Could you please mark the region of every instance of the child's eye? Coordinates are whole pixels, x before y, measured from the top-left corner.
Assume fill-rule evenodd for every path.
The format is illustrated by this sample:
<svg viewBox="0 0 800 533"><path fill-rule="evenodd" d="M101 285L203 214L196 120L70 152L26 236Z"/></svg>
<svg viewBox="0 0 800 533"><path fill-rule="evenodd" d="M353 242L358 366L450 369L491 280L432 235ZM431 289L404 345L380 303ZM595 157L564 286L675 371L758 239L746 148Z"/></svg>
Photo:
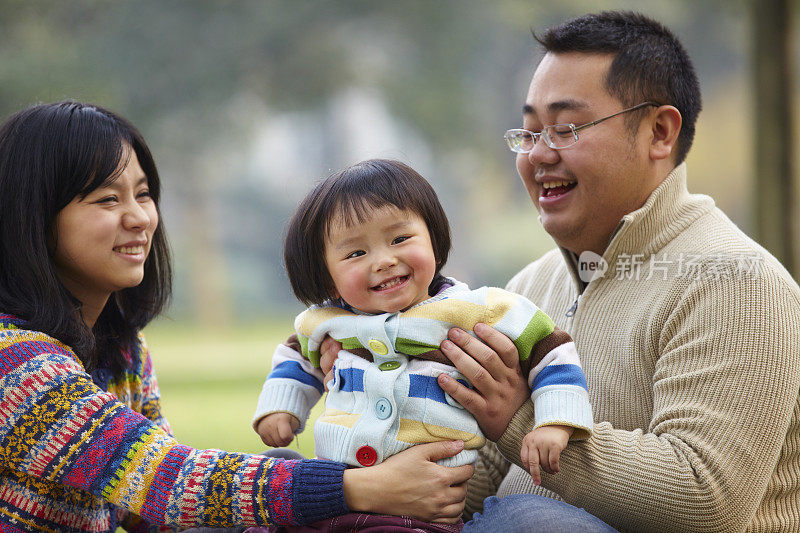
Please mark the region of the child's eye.
<svg viewBox="0 0 800 533"><path fill-rule="evenodd" d="M400 237L396 237L392 242L392 244L399 244L410 238L410 236L398 236Z"/></svg>
<svg viewBox="0 0 800 533"><path fill-rule="evenodd" d="M358 250L349 254L344 258L347 259L358 257L359 257L366 254L363 250Z"/></svg>

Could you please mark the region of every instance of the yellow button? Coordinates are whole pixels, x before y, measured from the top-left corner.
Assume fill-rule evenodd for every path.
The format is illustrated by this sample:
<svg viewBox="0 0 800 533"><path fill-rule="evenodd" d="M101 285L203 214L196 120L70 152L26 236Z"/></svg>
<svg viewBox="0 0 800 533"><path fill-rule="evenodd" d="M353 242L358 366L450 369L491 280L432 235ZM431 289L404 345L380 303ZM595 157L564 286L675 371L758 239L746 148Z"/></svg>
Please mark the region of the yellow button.
<svg viewBox="0 0 800 533"><path fill-rule="evenodd" d="M388 353L388 349L384 343L376 339L371 339L368 344L372 351L380 355L385 355Z"/></svg>

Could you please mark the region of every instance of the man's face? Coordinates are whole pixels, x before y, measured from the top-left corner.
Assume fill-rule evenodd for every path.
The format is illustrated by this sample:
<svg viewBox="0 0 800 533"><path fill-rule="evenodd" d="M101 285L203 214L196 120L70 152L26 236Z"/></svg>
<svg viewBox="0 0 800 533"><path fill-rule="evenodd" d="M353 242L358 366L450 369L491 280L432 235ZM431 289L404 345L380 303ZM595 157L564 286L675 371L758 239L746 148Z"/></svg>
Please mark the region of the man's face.
<svg viewBox="0 0 800 533"><path fill-rule="evenodd" d="M640 127L637 132L631 133L625 122L625 114L578 132L578 143L564 149L554 150L540 140L529 154L517 154L517 169L540 215L543 226L559 245L579 254L587 249L602 255L623 215L640 208L655 187L648 175L648 147L652 135L646 127ZM614 56L605 54L567 53L561 54L547 53L536 69L528 93L524 110L523 128L536 132L551 124L572 123L578 126L620 111L627 107L605 90L604 79Z"/></svg>

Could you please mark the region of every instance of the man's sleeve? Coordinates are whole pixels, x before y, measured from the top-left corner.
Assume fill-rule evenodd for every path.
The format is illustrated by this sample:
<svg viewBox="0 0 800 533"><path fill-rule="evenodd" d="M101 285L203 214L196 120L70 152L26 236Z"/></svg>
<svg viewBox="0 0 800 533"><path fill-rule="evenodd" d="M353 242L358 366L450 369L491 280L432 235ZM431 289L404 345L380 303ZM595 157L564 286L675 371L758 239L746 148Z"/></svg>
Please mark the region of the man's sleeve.
<svg viewBox="0 0 800 533"><path fill-rule="evenodd" d="M693 531L741 531L751 520L763 498L782 451L800 391L800 304L796 290L775 271L766 271L757 279L700 279L689 285L663 326L658 343L661 348L652 379L654 398L652 420L647 430L623 431L606 422L596 423L590 440L570 444L560 456L561 473L553 476L543 474L543 486L561 495L567 502L583 508L612 525L626 530ZM526 401L497 444L504 456L518 464L521 441L532 420L532 405Z"/></svg>
<svg viewBox="0 0 800 533"><path fill-rule="evenodd" d="M496 495L498 488L509 469L510 464L500 453L492 441L487 441L486 445L480 449L478 459L475 465L475 472L473 476L468 482L466 503L463 513L464 521L470 520L475 512L482 512L484 499L490 496Z"/></svg>

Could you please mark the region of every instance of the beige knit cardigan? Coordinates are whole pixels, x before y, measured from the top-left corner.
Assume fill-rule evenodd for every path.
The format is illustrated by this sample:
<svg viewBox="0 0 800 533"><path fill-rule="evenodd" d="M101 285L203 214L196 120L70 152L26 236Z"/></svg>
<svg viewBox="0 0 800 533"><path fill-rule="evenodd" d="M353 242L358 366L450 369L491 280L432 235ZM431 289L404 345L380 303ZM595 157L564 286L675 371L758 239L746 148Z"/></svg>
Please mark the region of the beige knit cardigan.
<svg viewBox="0 0 800 533"><path fill-rule="evenodd" d="M570 443L561 456L561 473L543 476L542 486L621 530L637 531L800 531L800 291L795 281L771 255L741 232L706 196L688 194L685 165L679 165L651 195L643 207L624 217L604 254L608 267L605 275L585 284L579 280L577 258L569 252L553 250L521 271L509 282L508 289L529 297L575 339L587 380L595 418L594 434L587 441ZM496 445L484 448L468 496L467 514L481 508L482 497L544 491L532 484L529 474L518 466L521 440L533 424L533 406L526 401ZM577 300L574 316L566 315Z"/></svg>

